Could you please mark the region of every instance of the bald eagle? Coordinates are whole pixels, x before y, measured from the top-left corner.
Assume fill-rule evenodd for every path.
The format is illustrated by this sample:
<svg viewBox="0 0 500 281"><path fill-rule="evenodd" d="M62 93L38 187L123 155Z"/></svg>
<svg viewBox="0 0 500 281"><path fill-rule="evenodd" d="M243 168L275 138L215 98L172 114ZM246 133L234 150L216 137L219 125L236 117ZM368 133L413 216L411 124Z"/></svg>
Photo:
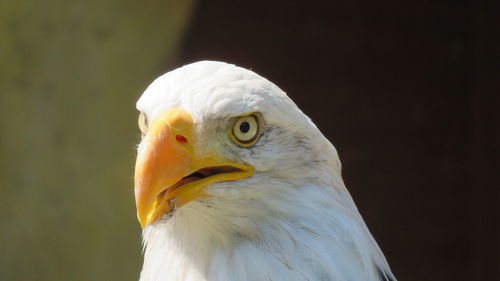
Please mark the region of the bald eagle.
<svg viewBox="0 0 500 281"><path fill-rule="evenodd" d="M143 229L144 263L140 277L140 281L300 281L338 280L347 281L395 280L383 254L366 226L342 180L340 161L336 150L312 122L280 88L254 72L223 62L201 61L173 70L158 78L150 85L137 102L137 108L140 112L139 125L143 136L139 145L135 169L135 195L138 218Z"/></svg>

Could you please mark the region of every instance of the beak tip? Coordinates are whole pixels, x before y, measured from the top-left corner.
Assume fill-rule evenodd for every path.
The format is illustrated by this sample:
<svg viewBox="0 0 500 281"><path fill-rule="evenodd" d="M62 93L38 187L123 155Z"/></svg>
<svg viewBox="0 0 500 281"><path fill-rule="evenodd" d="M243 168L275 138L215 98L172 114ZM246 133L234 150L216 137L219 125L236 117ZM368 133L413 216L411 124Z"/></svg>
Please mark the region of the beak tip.
<svg viewBox="0 0 500 281"><path fill-rule="evenodd" d="M138 211L137 214L138 220L142 229L144 229L147 224L147 216L145 216L141 214Z"/></svg>

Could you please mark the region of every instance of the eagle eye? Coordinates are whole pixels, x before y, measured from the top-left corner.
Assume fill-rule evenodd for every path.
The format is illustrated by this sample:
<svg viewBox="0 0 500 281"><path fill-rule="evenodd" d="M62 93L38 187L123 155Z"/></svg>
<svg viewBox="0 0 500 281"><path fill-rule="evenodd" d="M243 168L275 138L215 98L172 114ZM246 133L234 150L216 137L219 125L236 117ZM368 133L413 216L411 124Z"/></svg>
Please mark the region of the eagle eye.
<svg viewBox="0 0 500 281"><path fill-rule="evenodd" d="M261 126L260 117L256 114L250 114L252 115L243 116L236 118L232 126L230 133L230 135L234 142L239 145L245 147L252 146L257 140L260 134Z"/></svg>
<svg viewBox="0 0 500 281"><path fill-rule="evenodd" d="M148 122L146 116L141 112L138 119L138 125L142 134L142 136L143 138L146 134L148 130Z"/></svg>

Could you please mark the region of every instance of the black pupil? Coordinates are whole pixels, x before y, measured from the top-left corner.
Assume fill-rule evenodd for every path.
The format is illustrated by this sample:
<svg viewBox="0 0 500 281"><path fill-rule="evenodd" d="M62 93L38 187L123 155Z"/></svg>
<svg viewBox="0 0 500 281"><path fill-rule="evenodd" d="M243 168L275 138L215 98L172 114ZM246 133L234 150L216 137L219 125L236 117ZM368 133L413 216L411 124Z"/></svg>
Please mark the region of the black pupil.
<svg viewBox="0 0 500 281"><path fill-rule="evenodd" d="M250 126L248 122L246 121L245 121L241 123L239 127L239 128L242 133L246 133L250 130Z"/></svg>

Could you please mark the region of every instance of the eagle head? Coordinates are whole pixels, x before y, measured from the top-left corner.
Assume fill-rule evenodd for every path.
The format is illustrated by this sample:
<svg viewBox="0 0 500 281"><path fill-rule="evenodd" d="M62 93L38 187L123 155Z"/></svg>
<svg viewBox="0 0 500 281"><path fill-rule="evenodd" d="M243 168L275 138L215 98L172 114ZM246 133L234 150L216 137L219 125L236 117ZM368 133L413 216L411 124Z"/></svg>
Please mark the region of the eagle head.
<svg viewBox="0 0 500 281"><path fill-rule="evenodd" d="M135 171L135 195L138 219L144 230L145 260L140 280L382 280L393 278L385 259L358 212L341 178L341 166L336 150L312 122L283 91L271 82L251 71L222 62L202 61L179 68L156 79L143 94L136 105L140 112L139 123L143 136L139 145Z"/></svg>

